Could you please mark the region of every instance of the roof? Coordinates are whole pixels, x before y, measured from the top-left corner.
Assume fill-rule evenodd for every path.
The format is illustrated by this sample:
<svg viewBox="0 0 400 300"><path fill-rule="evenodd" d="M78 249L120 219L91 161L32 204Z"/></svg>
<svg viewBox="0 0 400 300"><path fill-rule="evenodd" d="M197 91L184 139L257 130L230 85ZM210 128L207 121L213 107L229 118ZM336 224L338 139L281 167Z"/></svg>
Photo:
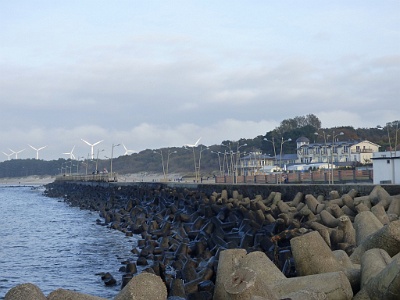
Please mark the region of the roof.
<svg viewBox="0 0 400 300"><path fill-rule="evenodd" d="M309 139L303 136L299 137L296 141L298 144L300 142L309 143Z"/></svg>

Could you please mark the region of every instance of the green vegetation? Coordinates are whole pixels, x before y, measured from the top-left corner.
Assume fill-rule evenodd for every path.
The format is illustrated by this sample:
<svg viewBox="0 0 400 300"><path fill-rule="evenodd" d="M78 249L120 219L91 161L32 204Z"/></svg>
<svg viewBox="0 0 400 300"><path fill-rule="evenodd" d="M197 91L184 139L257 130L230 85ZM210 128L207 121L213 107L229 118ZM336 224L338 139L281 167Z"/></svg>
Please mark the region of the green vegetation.
<svg viewBox="0 0 400 300"><path fill-rule="evenodd" d="M231 151L236 152L239 146L241 153L260 152L267 154L274 155L274 143L276 153L279 154L282 140L286 141L291 138L292 142L286 142L282 145L283 153L296 153L296 139L302 136L306 137L312 142L323 142L323 131L327 134L343 132L342 140L368 140L381 146L380 150L385 151L394 145L393 141L396 128L392 125L396 122L388 123L384 128L363 128L355 129L350 126L331 128L320 128L321 123L315 115L310 115L283 120L279 126L273 130L252 139L241 139L237 141L224 140L220 145L205 146L200 144L195 150L197 166L201 150L200 173L204 176L219 174L219 163L218 152L223 153ZM190 176L194 174L194 161L192 148L173 147L157 149L158 154L149 149L134 154L123 156L113 159L113 171L123 174L147 172L152 173L162 173L161 152L163 153L165 170L169 155L168 173L177 173ZM89 174L95 170L95 161L89 161L87 167L85 163L63 159L48 161L32 159L13 159L0 163L0 178L9 177L21 177L33 175L45 176L65 173L86 173L86 167ZM110 169L110 160L99 160L97 170ZM220 154L221 162L224 154ZM321 134L315 136L315 131ZM388 141L390 135L392 140Z"/></svg>

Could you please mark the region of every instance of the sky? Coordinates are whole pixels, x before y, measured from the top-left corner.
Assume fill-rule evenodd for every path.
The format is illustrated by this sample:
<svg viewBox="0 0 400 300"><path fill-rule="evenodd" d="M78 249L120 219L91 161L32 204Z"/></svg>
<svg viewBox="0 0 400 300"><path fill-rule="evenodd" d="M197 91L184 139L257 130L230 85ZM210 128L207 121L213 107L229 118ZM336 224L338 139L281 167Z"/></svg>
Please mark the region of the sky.
<svg viewBox="0 0 400 300"><path fill-rule="evenodd" d="M73 147L75 157L87 158L92 148L80 139L93 143L104 140L94 147L94 154L101 152L100 157L124 155L126 149L137 151L181 146L194 143L200 136L202 145L220 144L224 140L236 141L242 138L254 138L274 129L285 119L314 114L321 120L322 127L349 126L356 128L370 128L400 119L400 0L324 1L319 0L241 1L232 0L208 1L99 0L35 1L14 0L0 2L0 152L0 161L7 160L11 151L21 151L17 158L36 158L36 149L47 145L39 154L39 159L49 160L68 157Z"/></svg>

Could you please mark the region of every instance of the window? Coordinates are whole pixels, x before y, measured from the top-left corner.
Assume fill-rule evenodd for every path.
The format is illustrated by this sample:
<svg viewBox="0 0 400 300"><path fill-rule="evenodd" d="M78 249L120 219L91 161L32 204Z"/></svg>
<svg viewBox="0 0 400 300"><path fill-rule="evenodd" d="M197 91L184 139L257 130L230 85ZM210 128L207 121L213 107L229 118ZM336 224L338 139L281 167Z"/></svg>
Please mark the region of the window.
<svg viewBox="0 0 400 300"><path fill-rule="evenodd" d="M390 164L390 160L388 158L387 163L388 164Z"/></svg>

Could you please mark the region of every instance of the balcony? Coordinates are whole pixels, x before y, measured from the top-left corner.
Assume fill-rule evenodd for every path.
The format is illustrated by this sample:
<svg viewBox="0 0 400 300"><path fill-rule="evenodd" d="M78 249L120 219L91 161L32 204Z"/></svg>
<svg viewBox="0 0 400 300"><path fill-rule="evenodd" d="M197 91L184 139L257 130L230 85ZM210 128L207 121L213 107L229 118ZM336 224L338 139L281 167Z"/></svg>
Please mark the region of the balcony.
<svg viewBox="0 0 400 300"><path fill-rule="evenodd" d="M351 150L352 155L353 154L362 153L372 153L374 152L373 149L358 149L354 150Z"/></svg>

